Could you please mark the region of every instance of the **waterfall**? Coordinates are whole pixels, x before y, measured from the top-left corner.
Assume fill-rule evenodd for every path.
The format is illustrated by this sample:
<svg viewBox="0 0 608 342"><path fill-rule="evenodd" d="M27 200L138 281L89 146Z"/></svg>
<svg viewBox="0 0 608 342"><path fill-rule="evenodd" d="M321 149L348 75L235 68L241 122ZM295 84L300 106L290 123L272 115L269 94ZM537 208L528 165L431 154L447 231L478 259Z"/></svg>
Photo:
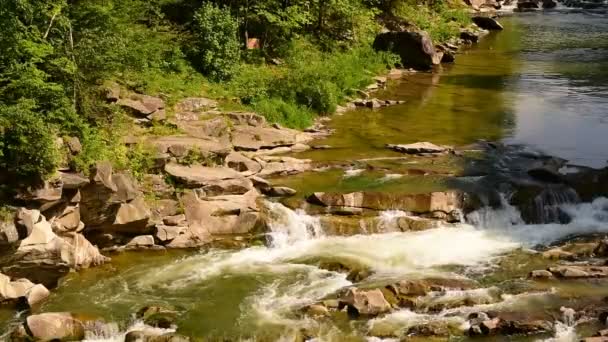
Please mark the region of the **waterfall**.
<svg viewBox="0 0 608 342"><path fill-rule="evenodd" d="M561 209L565 205L580 203L580 199L575 190L569 187L550 187L545 189L533 199L533 203L525 210L526 222L539 224L556 222L563 223L569 223L571 218Z"/></svg>
<svg viewBox="0 0 608 342"><path fill-rule="evenodd" d="M324 233L318 217L314 217L307 214L302 210L293 211L279 203L267 202L265 204L267 217L268 227L270 231L268 235L270 246L275 248L280 247L285 247L298 241L302 241L322 237Z"/></svg>

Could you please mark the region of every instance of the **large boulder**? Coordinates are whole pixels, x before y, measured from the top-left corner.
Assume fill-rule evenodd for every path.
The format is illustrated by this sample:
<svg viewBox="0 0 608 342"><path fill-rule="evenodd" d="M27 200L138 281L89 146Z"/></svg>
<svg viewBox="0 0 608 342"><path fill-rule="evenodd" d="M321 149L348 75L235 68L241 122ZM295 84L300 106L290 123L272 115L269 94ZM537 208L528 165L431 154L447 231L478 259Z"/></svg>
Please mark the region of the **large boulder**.
<svg viewBox="0 0 608 342"><path fill-rule="evenodd" d="M262 167L259 162L258 162L246 157L242 154L238 152L233 152L228 155L225 159L225 166L226 166L240 172L246 176L250 176L258 173L261 171Z"/></svg>
<svg viewBox="0 0 608 342"><path fill-rule="evenodd" d="M11 281L9 277L0 273L0 303L14 302L22 298L24 298L27 303L30 307L39 303L48 297L50 293L44 285L40 284L34 284L29 280L24 278Z"/></svg>
<svg viewBox="0 0 608 342"><path fill-rule="evenodd" d="M401 62L404 67L412 67L422 69L428 69L436 65L440 64L443 54L435 50L435 46L432 41L428 33L424 31L406 31L398 32L394 31L379 34L375 39L373 46L375 50L384 51L389 51L398 54L401 58Z"/></svg>
<svg viewBox="0 0 608 342"><path fill-rule="evenodd" d="M255 159L262 165L262 169L258 176L266 176L287 175L299 173L311 170L313 168L311 159L300 159L289 157L262 156Z"/></svg>
<svg viewBox="0 0 608 342"><path fill-rule="evenodd" d="M465 0L466 3L473 8L473 9L478 10L485 8L493 8L497 9L500 8L500 4L497 1L493 0Z"/></svg>
<svg viewBox="0 0 608 342"><path fill-rule="evenodd" d="M26 323L27 329L26 329L33 339L39 341L71 341L84 339L85 335L85 331L84 324L73 316L72 314L63 312L64 313L45 313L27 316Z"/></svg>
<svg viewBox="0 0 608 342"><path fill-rule="evenodd" d="M127 232L137 234L145 230L151 214L134 179L125 174L114 174L111 165L107 163L98 163L91 174L90 183L81 189L81 197L80 209L81 219L86 226L85 231L102 230Z"/></svg>

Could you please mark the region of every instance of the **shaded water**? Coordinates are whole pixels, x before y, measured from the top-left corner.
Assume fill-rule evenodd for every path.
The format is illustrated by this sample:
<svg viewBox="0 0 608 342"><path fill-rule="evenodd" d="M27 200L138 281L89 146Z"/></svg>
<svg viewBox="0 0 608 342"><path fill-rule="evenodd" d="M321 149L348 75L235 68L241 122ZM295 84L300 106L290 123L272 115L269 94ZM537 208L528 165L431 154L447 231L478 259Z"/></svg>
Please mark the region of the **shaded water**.
<svg viewBox="0 0 608 342"><path fill-rule="evenodd" d="M274 341L300 328L334 341L363 341L368 334L398 335L419 322L447 321L459 330L471 310L518 309L547 312L570 302L574 293L581 300L595 300L608 295L606 283L534 283L524 279L530 270L543 268L548 262L529 249L551 244L573 234L608 233L608 201L602 198L596 202L562 206L574 219L567 225L524 225L514 208L478 211L469 217L469 224L415 232L343 237L326 236L317 219L270 202L270 246L257 246L238 251L217 249L192 252L129 253L115 256L112 264L68 276L43 307L42 311L71 311L82 316L120 322L122 331L130 324L133 312L146 305L157 304L173 307L178 313L179 332L201 338L234 340L243 337ZM357 161L361 159L402 157L384 148L384 144L429 141L439 144L464 145L483 139L523 144L590 166L603 166L608 158L608 143L602 136L608 132L608 88L608 21L591 13L556 13L518 15L504 20L505 31L490 36L458 58L458 63L435 73L420 73L406 78L377 96L393 99L406 99L406 104L376 111L358 110L335 118L331 124L337 134L317 143L331 145L335 149L310 151L298 155L318 161L332 161L349 165L350 171L334 170L304 174L279 181L307 192L368 190L410 192L431 191L445 188L444 176L458 172L459 163L449 158L411 158ZM451 292L421 299L428 307L466 298L478 304L434 313L401 310L368 322L336 317L320 323L302 316L300 309L352 284L344 274L324 269L320 265L334 262L373 272L359 287L409 278L433 277L464 278L478 282L483 288L469 292ZM568 327L557 331L564 341L574 340L576 334ZM403 213L384 213L387 227ZM111 340L122 340L120 333Z"/></svg>

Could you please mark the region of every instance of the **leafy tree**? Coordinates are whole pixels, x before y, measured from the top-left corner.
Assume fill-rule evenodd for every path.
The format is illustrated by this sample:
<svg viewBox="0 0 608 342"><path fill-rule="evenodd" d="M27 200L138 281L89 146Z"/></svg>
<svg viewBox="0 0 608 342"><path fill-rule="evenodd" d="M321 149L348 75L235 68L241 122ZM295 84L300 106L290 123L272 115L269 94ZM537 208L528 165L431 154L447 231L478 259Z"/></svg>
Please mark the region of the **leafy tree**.
<svg viewBox="0 0 608 342"><path fill-rule="evenodd" d="M30 101L24 101L12 106L0 106L0 139L2 143L0 147L0 167L10 175L16 178L37 179L53 174L56 169L59 158L57 148L54 141L54 133L49 125L42 120L34 111L34 103Z"/></svg>
<svg viewBox="0 0 608 342"><path fill-rule="evenodd" d="M238 30L238 23L226 9L217 6L210 3L206 3L195 13L193 27L195 38L194 55L197 57L195 62L205 74L216 80L230 79L236 67L240 57L240 47L237 36Z"/></svg>

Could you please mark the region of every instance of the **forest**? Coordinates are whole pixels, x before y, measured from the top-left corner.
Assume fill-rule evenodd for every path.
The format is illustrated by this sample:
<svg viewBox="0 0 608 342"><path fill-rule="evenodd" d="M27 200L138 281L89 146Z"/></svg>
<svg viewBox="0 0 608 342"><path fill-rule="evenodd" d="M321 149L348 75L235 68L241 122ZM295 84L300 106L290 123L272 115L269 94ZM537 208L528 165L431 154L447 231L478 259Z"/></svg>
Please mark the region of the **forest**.
<svg viewBox="0 0 608 342"><path fill-rule="evenodd" d="M187 96L205 96L221 100L224 107L257 111L271 121L295 128L306 128L316 116L332 113L339 104L369 82L374 75L398 62L392 54L375 52L371 47L374 37L390 22L398 22L426 30L436 42L446 41L458 35L460 28L468 25L470 19L462 6L441 0L151 0L8 0L0 4L0 141L0 176L5 183L25 183L52 175L61 164L85 173L97 160L110 160L117 169L126 169L135 173L149 162L149 152L145 147L128 148L120 142L132 123L120 107L106 101L104 96L109 84L117 84L134 92L160 96L170 105ZM65 149L57 140L63 137L76 137L82 145L82 152L66 162ZM174 128L163 125L149 127L149 134L163 134Z"/></svg>

